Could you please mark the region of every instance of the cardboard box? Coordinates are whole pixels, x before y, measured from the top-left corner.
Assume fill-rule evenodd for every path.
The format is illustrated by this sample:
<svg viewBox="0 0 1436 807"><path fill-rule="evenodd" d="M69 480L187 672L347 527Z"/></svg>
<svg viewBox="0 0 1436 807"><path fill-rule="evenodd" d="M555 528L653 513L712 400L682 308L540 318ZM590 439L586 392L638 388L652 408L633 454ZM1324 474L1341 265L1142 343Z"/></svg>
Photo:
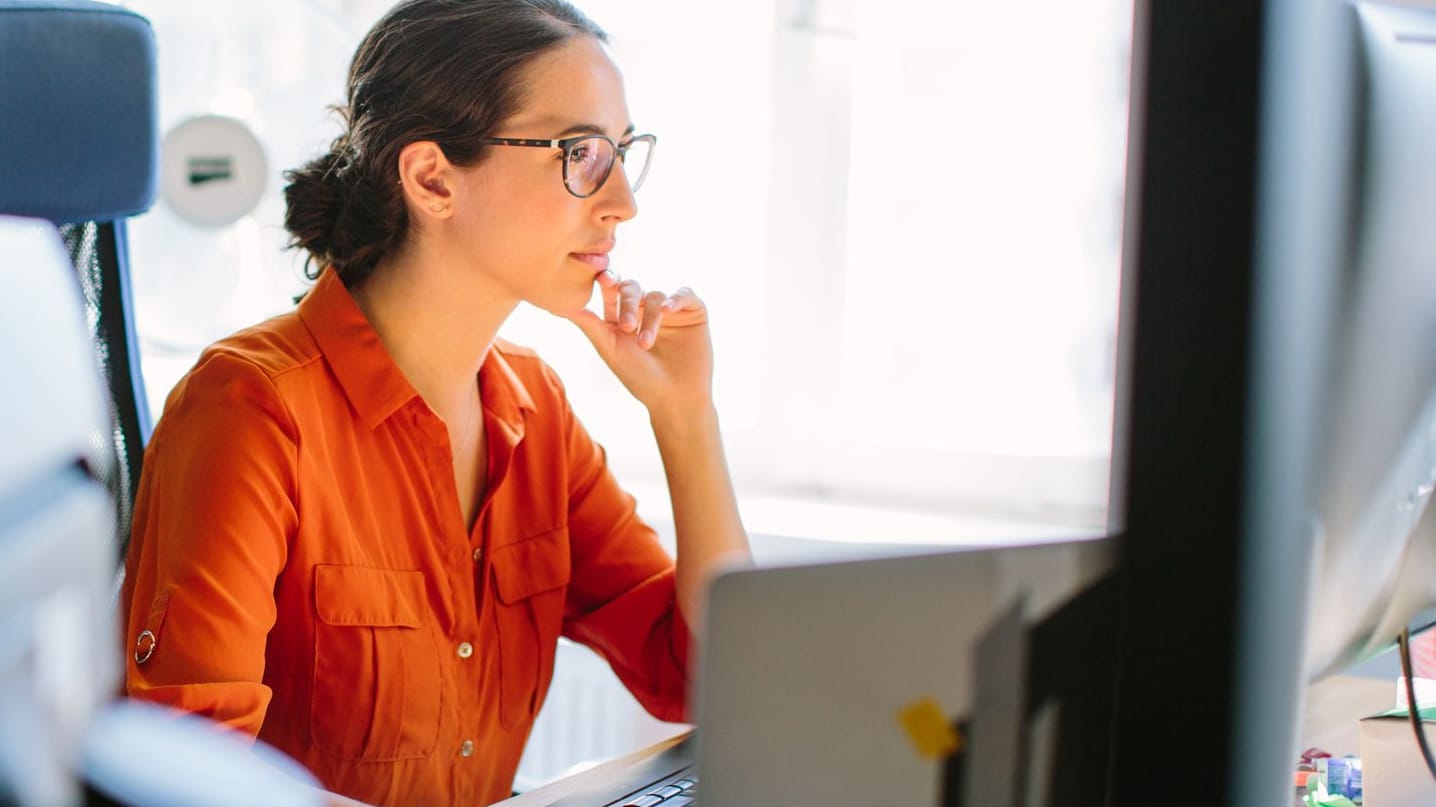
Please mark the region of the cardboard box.
<svg viewBox="0 0 1436 807"><path fill-rule="evenodd" d="M1431 807L1436 804L1436 781L1425 762L1405 708L1399 711L1393 711L1359 720L1359 739L1364 791L1364 807ZM1423 709L1423 727L1428 743L1436 754L1436 709Z"/></svg>

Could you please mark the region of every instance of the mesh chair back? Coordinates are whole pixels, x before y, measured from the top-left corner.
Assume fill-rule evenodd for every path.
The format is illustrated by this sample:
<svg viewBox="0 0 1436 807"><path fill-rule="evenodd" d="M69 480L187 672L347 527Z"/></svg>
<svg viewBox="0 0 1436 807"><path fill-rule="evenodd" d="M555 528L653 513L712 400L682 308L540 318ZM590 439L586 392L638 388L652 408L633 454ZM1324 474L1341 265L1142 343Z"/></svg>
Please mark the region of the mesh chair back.
<svg viewBox="0 0 1436 807"><path fill-rule="evenodd" d="M109 435L97 435L97 441L109 440L114 460L110 467L95 470L116 500L120 551L128 545L133 501L140 474L144 447L152 430L151 418L137 356L137 345L125 279L122 275L118 244L124 223L87 223L60 225L59 230L79 279L85 308L86 321L91 333L99 364L107 380L110 409L113 415Z"/></svg>

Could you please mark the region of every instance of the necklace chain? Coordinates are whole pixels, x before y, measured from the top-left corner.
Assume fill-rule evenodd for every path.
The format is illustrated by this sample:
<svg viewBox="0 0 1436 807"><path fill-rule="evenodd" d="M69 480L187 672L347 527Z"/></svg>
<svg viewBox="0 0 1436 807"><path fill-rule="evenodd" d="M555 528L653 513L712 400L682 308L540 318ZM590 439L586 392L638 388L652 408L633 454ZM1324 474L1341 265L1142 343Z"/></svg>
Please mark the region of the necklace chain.
<svg viewBox="0 0 1436 807"><path fill-rule="evenodd" d="M475 420L475 414L476 406L471 405L468 407L469 413L464 434L459 449L454 456L456 460L467 452L470 445L470 440Z"/></svg>

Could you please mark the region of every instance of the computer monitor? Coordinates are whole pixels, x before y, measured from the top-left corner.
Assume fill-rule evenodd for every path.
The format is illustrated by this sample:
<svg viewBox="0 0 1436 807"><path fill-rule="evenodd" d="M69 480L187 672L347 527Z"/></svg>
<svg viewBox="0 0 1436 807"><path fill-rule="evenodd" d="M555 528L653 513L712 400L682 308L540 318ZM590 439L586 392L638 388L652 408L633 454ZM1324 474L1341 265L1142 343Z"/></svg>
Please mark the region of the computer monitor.
<svg viewBox="0 0 1436 807"><path fill-rule="evenodd" d="M1433 6L1322 0L1252 0L1235 4L1139 2L1136 9L1129 175L1113 513L1123 536L1120 658L1111 803L1288 804L1302 691L1308 682L1391 643L1399 630L1436 601L1429 495L1434 461L1432 402L1436 381L1436 246L1429 223L1436 194L1436 26ZM1185 787L1172 787L1172 766L1197 754L1201 774Z"/></svg>
<svg viewBox="0 0 1436 807"><path fill-rule="evenodd" d="M1343 119L1362 124L1353 134L1351 235L1348 267L1339 287L1329 415L1317 489L1318 568L1307 656L1310 675L1329 672L1390 646L1396 634L1436 602L1436 528L1429 502L1436 475L1436 226L1436 48L1436 7L1362 3L1342 15L1342 23L1356 23L1354 110Z"/></svg>

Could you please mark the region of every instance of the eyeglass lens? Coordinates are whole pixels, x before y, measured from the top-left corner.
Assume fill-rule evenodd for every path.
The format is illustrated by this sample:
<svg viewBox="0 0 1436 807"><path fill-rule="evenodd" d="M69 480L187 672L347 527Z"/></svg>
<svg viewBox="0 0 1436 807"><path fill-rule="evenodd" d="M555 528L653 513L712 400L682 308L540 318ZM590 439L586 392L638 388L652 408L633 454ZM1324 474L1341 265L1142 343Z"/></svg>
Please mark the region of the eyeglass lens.
<svg viewBox="0 0 1436 807"><path fill-rule="evenodd" d="M580 196L587 196L597 192L613 168L616 153L614 144L603 137L593 136L573 143L569 151L566 169L566 183L572 192ZM651 146L647 140L634 140L627 146L624 161L624 173L632 189L636 191L646 172Z"/></svg>

